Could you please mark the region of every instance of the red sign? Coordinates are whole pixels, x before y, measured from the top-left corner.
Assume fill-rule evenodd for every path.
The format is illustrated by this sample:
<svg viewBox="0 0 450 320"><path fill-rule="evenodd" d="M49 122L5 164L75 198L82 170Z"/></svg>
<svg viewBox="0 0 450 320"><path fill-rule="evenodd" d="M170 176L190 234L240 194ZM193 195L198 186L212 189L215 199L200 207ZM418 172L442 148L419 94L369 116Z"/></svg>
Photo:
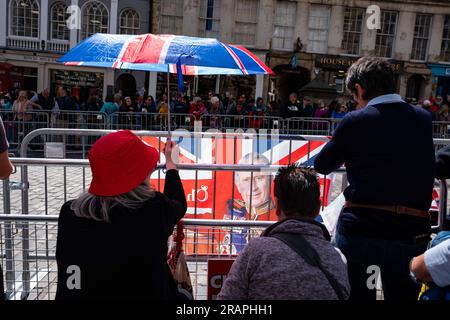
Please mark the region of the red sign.
<svg viewBox="0 0 450 320"><path fill-rule="evenodd" d="M208 262L208 278L207 300L215 300L220 291L232 265L235 259L209 259Z"/></svg>

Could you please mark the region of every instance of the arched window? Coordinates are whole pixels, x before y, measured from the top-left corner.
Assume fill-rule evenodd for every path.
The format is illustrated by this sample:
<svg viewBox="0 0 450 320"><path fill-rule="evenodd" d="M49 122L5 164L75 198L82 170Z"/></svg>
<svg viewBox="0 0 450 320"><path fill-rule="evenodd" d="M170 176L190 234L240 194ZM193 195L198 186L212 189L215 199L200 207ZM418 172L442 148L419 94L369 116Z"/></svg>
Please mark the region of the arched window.
<svg viewBox="0 0 450 320"><path fill-rule="evenodd" d="M70 15L67 11L67 5L61 2L57 2L52 6L51 13L51 39L56 40L69 40L69 30L67 26L67 21Z"/></svg>
<svg viewBox="0 0 450 320"><path fill-rule="evenodd" d="M133 9L126 9L124 10L123 10L120 16L120 34L130 34L135 35L140 33L140 19L139 15L137 11Z"/></svg>
<svg viewBox="0 0 450 320"><path fill-rule="evenodd" d="M83 39L88 37L96 33L108 33L108 29L109 15L108 11L104 4L98 1L90 1L83 6L82 13L82 27L81 38Z"/></svg>
<svg viewBox="0 0 450 320"><path fill-rule="evenodd" d="M39 34L39 5L37 0L12 0L11 3L11 35L18 36L38 38Z"/></svg>

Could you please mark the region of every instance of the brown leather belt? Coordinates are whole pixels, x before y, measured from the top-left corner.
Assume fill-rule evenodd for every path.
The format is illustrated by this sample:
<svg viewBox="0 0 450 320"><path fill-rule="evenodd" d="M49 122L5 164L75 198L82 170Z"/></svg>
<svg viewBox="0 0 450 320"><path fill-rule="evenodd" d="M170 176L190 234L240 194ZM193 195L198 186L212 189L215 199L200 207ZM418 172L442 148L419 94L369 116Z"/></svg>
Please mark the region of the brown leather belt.
<svg viewBox="0 0 450 320"><path fill-rule="evenodd" d="M398 214L415 216L418 217L426 218L430 219L430 215L428 211L417 209L399 205L373 205L359 204L353 203L349 201L347 201L346 200L345 207L353 207L366 208L375 209L393 212Z"/></svg>

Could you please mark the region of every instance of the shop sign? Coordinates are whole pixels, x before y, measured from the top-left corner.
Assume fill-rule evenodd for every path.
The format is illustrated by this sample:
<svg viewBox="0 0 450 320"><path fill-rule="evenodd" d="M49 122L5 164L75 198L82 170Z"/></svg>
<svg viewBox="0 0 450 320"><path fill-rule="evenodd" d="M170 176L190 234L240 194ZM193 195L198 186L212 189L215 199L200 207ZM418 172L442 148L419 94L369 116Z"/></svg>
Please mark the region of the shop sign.
<svg viewBox="0 0 450 320"><path fill-rule="evenodd" d="M55 58L50 57L34 56L23 56L23 60L27 60L43 62L57 62L57 59Z"/></svg>
<svg viewBox="0 0 450 320"><path fill-rule="evenodd" d="M336 56L326 55L317 55L316 57L315 66L321 68L325 68L341 70L346 70L359 58L353 57Z"/></svg>
<svg viewBox="0 0 450 320"><path fill-rule="evenodd" d="M360 57L356 57L331 55L316 55L315 63L315 67L318 68L333 70L341 70L346 71L353 63L357 61ZM392 59L387 60L392 64L395 73L403 73L403 61L394 60Z"/></svg>

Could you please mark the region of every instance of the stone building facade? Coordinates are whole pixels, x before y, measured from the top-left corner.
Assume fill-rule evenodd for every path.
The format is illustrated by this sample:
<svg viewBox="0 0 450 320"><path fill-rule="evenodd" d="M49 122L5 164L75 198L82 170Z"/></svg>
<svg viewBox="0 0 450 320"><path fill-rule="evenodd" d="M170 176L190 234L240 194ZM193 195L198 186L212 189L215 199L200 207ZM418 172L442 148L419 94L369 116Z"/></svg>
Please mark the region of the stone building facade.
<svg viewBox="0 0 450 320"><path fill-rule="evenodd" d="M222 41L246 45L276 72L276 76L256 79L256 95L265 97L276 96L283 98L291 91L329 97L341 95L345 73L349 64L361 56L370 55L386 57L395 62L399 94L405 97L420 99L427 98L431 92L435 95L450 92L450 0L380 0L376 1L356 0L184 0L154 0L153 5L153 29L155 33L176 33L185 35L215 37ZM380 19L379 29L373 29L373 19L378 12Z"/></svg>

